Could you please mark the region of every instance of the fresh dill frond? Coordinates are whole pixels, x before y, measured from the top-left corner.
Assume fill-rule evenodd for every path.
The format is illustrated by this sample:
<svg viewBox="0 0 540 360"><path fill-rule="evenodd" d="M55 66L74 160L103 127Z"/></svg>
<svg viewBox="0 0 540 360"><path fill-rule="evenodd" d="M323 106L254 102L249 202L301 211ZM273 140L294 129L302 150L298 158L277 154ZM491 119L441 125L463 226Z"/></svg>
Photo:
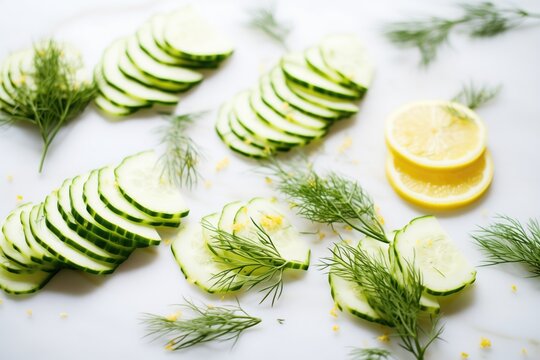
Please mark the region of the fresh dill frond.
<svg viewBox="0 0 540 360"><path fill-rule="evenodd" d="M198 146L187 133L187 128L195 121L207 112L198 112L167 117L168 124L158 129L162 136L161 141L165 146L165 150L159 161L162 168L162 175L177 186L191 188L196 185L201 176L197 169L201 155Z"/></svg>
<svg viewBox="0 0 540 360"><path fill-rule="evenodd" d="M452 99L452 101L458 102L464 105L473 110L478 108L482 106L488 102L494 99L500 92L502 88L502 85L492 86L486 85L478 86L471 82L467 83L469 84L464 84L461 89Z"/></svg>
<svg viewBox="0 0 540 360"><path fill-rule="evenodd" d="M419 321L419 316L421 311L420 300L424 288L420 274L411 263L405 264L400 271L390 271L396 268L383 253L379 252L378 256L371 255L360 247L349 245L346 241L335 245L331 250L331 257L323 258L320 265L320 269L326 269L331 273L344 279L358 284L371 307L384 320L395 327L397 335L401 340L400 346L415 356L416 360L423 360L427 349L431 343L440 337L444 327L439 327L437 319L431 319L431 327L428 331L422 327ZM373 351L366 351L365 355L374 354Z"/></svg>
<svg viewBox="0 0 540 360"><path fill-rule="evenodd" d="M52 39L35 45L31 54L31 67L14 83L12 98L14 106L7 111L0 111L0 125L17 123L22 121L30 123L38 127L43 143L42 155L39 165L39 173L43 170L44 162L50 146L62 126L81 113L96 95L97 91L95 84L90 80L80 80L80 73L82 65L79 57L69 53L64 47Z"/></svg>
<svg viewBox="0 0 540 360"><path fill-rule="evenodd" d="M214 341L223 341L234 340L233 346L236 343L243 331L260 323L261 319L251 316L241 308L240 304L233 306L214 306L202 304L200 306L191 301L185 300L185 303L178 306L183 310L182 317L174 319L169 317L152 314L144 314L142 321L146 326L147 334L155 339L165 338L167 340L166 348L174 351L184 349L199 344ZM184 313L190 314L190 317L184 319Z"/></svg>
<svg viewBox="0 0 540 360"><path fill-rule="evenodd" d="M349 359L354 360L386 360L391 358L391 352L388 350L380 348L355 348L350 351L349 355Z"/></svg>
<svg viewBox="0 0 540 360"><path fill-rule="evenodd" d="M250 9L248 12L249 17L248 26L263 33L270 38L278 43L286 50L287 48L287 38L292 30L291 26L284 23L277 18L276 13L276 7L275 3L271 3L266 6Z"/></svg>
<svg viewBox="0 0 540 360"><path fill-rule="evenodd" d="M471 37L493 37L519 26L527 19L540 19L540 14L531 13L519 8L507 8L499 7L491 2L482 2L480 3L463 3L458 5L462 12L461 16L454 18L449 18L433 16L423 19L391 23L385 26L384 33L391 42L401 47L416 48L420 51L422 65L426 66L436 59L438 49L444 44L448 42L451 32L456 29L460 29L464 33Z"/></svg>
<svg viewBox="0 0 540 360"><path fill-rule="evenodd" d="M283 292L283 273L289 262L282 257L268 233L258 224L252 220L255 229L252 238L231 233L218 228L208 221L203 219L202 225L210 234L210 246L219 261L227 265L226 269L213 275L214 287L227 289L227 290L245 286L248 290L261 284L267 284L260 291L265 294L260 303L271 297L272 306Z"/></svg>
<svg viewBox="0 0 540 360"><path fill-rule="evenodd" d="M274 183L277 184L277 189L286 196L290 202L294 204L294 208L298 214L312 221L332 225L337 223L346 224L364 235L383 242L389 242L384 228L376 211L374 203L368 193L356 182L335 173L330 173L325 176L318 175L310 166L300 164L294 167L287 167L281 164L276 160L270 160L265 164L266 168L275 179Z"/></svg>
<svg viewBox="0 0 540 360"><path fill-rule="evenodd" d="M471 235L478 246L482 249L486 256L485 265L488 266L507 263L519 263L527 266L533 277L540 277L540 226L537 219L530 219L526 225L521 224L519 221L508 216L500 215L495 219L498 221L486 227L481 227Z"/></svg>
<svg viewBox="0 0 540 360"><path fill-rule="evenodd" d="M474 110L482 106L495 98L499 94L502 89L502 85L492 86L487 85L477 86L472 81L467 84L464 84L461 89L452 99L453 102L461 103L471 109ZM446 111L451 115L460 119L469 120L469 116L455 107L451 105L446 107Z"/></svg>

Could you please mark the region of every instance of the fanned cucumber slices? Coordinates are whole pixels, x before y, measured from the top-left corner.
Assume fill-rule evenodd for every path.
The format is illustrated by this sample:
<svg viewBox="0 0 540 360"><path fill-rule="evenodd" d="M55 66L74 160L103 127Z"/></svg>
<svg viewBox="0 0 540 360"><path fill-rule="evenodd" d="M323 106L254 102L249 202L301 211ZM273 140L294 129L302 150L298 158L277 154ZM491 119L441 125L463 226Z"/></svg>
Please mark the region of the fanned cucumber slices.
<svg viewBox="0 0 540 360"><path fill-rule="evenodd" d="M203 217L201 223L184 225L176 236L172 244L172 252L186 279L208 293L224 293L236 291L242 288L247 289L260 284L264 291L270 288L272 284L281 283L281 275L283 271L298 270L307 270L310 262L310 250L307 245L301 238L301 234L287 221L282 212L271 200L263 198L255 198L247 202L239 201L226 204L220 212Z"/></svg>
<svg viewBox="0 0 540 360"><path fill-rule="evenodd" d="M297 146L302 146L325 136L329 128L335 121L352 116L358 111L357 101L362 98L370 85L373 69L370 59L356 37L348 35L326 37L319 45L311 47L305 51L285 54L278 65L260 78L258 85L251 90L242 92L222 106L215 128L219 136L231 150L249 157L258 158L265 158L281 151L287 151Z"/></svg>
<svg viewBox="0 0 540 360"><path fill-rule="evenodd" d="M402 278L402 268L411 265L420 274L425 291L420 299L420 309L428 313L437 314L441 310L437 298L441 296L446 296L460 291L475 281L476 271L468 262L440 225L434 216L424 216L412 220L409 224L394 234L394 241L389 245L366 237L355 245L375 259L380 259L382 264L389 267L389 271L398 283ZM382 318L370 304L369 299L359 284L340 277L330 269L329 276L332 296L338 308L371 322L392 326L389 322Z"/></svg>
<svg viewBox="0 0 540 360"><path fill-rule="evenodd" d="M135 34L114 41L106 50L95 71L95 76L99 91L99 95L95 102L96 106L106 113L113 116L124 116L129 115L143 108L154 106L176 106L179 100L177 93L184 92L199 84L203 79L203 75L195 69L202 68L217 68L220 63L231 55L233 50L228 41L201 18L194 9L188 6L169 14L156 15L140 27ZM5 98L9 107L9 98L0 90L0 102Z"/></svg>
<svg viewBox="0 0 540 360"><path fill-rule="evenodd" d="M60 188L51 192L42 203L21 205L12 211L0 226L0 288L10 294L26 294L40 290L61 268L69 268L95 274L111 274L136 248L157 245L162 241L155 228L160 226L177 227L188 212L178 191L160 178L161 171L155 167L157 156L152 150L126 158L120 165L105 167L64 181Z"/></svg>

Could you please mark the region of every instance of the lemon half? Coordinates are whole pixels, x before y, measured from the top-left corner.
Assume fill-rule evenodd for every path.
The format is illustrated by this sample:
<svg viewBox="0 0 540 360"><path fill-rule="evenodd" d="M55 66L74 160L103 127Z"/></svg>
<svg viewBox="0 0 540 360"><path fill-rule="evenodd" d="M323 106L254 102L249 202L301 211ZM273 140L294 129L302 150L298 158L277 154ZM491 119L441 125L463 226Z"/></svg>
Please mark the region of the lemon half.
<svg viewBox="0 0 540 360"><path fill-rule="evenodd" d="M386 165L386 173L391 186L403 197L414 204L435 209L451 209L469 204L485 193L492 181L494 172L493 160L487 150L475 161L468 166L454 170L438 171L418 167L389 154Z"/></svg>
<svg viewBox="0 0 540 360"><path fill-rule="evenodd" d="M483 122L475 112L465 106L458 103L446 101L423 101L409 104L395 111L387 120L385 134L387 145L396 157L401 157L420 167L435 169L449 169L467 166L476 160L484 153L486 146L486 129Z"/></svg>

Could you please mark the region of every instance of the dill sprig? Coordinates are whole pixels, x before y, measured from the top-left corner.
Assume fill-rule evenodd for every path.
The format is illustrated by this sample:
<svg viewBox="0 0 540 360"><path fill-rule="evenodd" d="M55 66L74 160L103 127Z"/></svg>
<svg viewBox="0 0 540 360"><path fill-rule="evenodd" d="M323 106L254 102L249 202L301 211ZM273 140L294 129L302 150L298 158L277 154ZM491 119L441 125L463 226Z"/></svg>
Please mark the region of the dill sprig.
<svg viewBox="0 0 540 360"><path fill-rule="evenodd" d="M248 290L261 284L270 283L259 291L265 293L260 303L264 302L267 298L272 298L272 305L279 299L283 290L283 273L289 262L281 256L272 239L264 229L252 219L254 228L253 238L233 234L218 228L208 221L203 219L202 225L210 234L210 246L219 261L228 267L213 276L213 287L222 288L228 290L246 286Z"/></svg>
<svg viewBox="0 0 540 360"><path fill-rule="evenodd" d="M14 106L8 111L0 112L0 125L16 123L23 121L32 123L38 127L43 143L42 155L39 165L39 173L43 168L44 162L50 146L61 127L81 113L96 95L96 85L91 81L81 81L77 76L81 66L80 62L65 56L64 48L52 39L35 45L32 54L32 66L29 70L14 87L13 98Z"/></svg>
<svg viewBox="0 0 540 360"><path fill-rule="evenodd" d="M161 316L153 314L144 314L142 321L145 325L148 333L147 336L152 336L156 339L161 338L167 338L166 348L170 350L177 350L184 349L199 344L216 340L221 342L223 341L234 340L233 346L236 343L243 331L260 323L261 319L251 316L243 310L239 303L235 306L214 306L202 304L200 307L191 301L185 300L185 304L180 305L181 309L192 314L191 318L173 318Z"/></svg>
<svg viewBox="0 0 540 360"><path fill-rule="evenodd" d="M207 112L198 112L172 116L167 117L168 124L160 128L159 131L162 135L161 141L165 146L165 151L159 161L162 168L162 175L177 186L190 188L194 186L200 178L200 174L197 169L197 166L201 156L200 152L197 145L187 133L187 128L197 119L204 115Z"/></svg>
<svg viewBox="0 0 540 360"><path fill-rule="evenodd" d="M320 267L344 279L358 284L362 290L370 306L388 323L395 327L397 335L401 340L400 346L407 351L414 355L417 360L423 360L427 349L442 333L444 327L439 327L437 319L431 319L431 328L426 330L420 325L419 316L421 311L420 300L423 290L421 274L409 263L405 264L400 271L391 272L392 267L387 257L381 252L376 256L371 255L360 247L353 246L343 242L335 245L331 251L332 257L323 258ZM373 349L363 353L366 355L374 355Z"/></svg>
<svg viewBox="0 0 540 360"><path fill-rule="evenodd" d="M303 166L296 166L294 170L290 167L286 167L274 160L270 160L265 166L276 180L278 190L288 197L293 204L298 214L312 221L332 225L336 223L346 224L364 235L380 241L388 243L389 241L371 198L367 192L356 182L335 173L330 173L325 176L320 176L308 165L304 166L304 170L298 170Z"/></svg>
<svg viewBox="0 0 540 360"><path fill-rule="evenodd" d="M527 19L540 19L540 14L531 13L519 8L507 8L499 7L491 2L482 2L480 3L462 3L458 5L462 11L462 15L455 18L449 18L432 16L425 19L398 22L389 24L385 27L385 34L390 41L402 47L417 48L420 52L422 65L427 66L436 58L439 47L448 42L450 34L457 27L470 37L474 38L491 37L498 35L519 26Z"/></svg>
<svg viewBox="0 0 540 360"><path fill-rule="evenodd" d="M250 18L248 26L263 33L278 43L286 50L287 48L286 40L292 29L291 26L279 21L276 15L276 7L274 2L267 5L268 6L251 9L247 12Z"/></svg>
<svg viewBox="0 0 540 360"><path fill-rule="evenodd" d="M391 354L389 350L384 349L380 348L353 348L349 354L349 358L353 360L385 360L391 358Z"/></svg>
<svg viewBox="0 0 540 360"><path fill-rule="evenodd" d="M496 218L498 221L486 227L482 227L472 234L473 239L486 255L485 265L488 266L507 263L520 263L526 265L534 278L540 276L540 226L538 220L534 219L530 219L526 225L521 224L519 221L508 216L501 215Z"/></svg>
<svg viewBox="0 0 540 360"><path fill-rule="evenodd" d="M461 89L452 99L453 102L457 102L462 104L473 110L482 106L495 98L500 92L502 88L502 85L492 86L487 85L477 86L472 81L467 84L464 84ZM446 111L451 115L463 120L470 120L469 116L455 107L451 105L446 107Z"/></svg>

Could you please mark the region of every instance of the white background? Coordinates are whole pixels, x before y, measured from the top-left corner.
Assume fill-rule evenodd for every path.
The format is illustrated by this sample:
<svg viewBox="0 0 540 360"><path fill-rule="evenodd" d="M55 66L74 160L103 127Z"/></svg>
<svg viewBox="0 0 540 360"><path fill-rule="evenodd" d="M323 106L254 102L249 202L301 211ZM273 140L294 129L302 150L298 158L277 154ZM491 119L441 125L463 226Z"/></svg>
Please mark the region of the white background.
<svg viewBox="0 0 540 360"><path fill-rule="evenodd" d="M489 146L495 162L496 175L492 187L482 200L457 212L438 214L441 222L473 264L481 264L481 255L468 235L478 225L486 225L497 212L520 218L539 217L540 187L539 153L540 127L540 26L523 28L492 39L470 41L459 35L451 37L451 45L441 50L438 60L428 69L419 69L416 51L396 49L381 36L382 23L421 14L455 15L451 1L280 1L278 14L295 26L289 42L292 49L304 49L328 33L355 32L365 43L376 60L376 78L356 117L335 126L324 142L313 147L319 170L334 169L358 180L372 195L385 217L389 228L399 228L426 211L407 204L394 193L384 177L385 146L383 136L383 120L395 108L410 101L451 98L465 81L505 85L498 99L479 111L489 130ZM220 299L207 296L184 280L167 246L137 251L112 276L98 277L64 269L40 292L32 296L16 298L0 293L0 359L169 359L174 357L216 359L273 359L278 358L343 359L353 346L381 345L376 338L386 330L341 313L336 320L329 313L333 306L326 277L315 265L334 239L331 235L322 241L306 236L312 247L312 266L305 276L287 281L282 298L272 309L269 304L258 305L259 293L240 295L240 301L249 313L264 318L260 326L245 333L232 350L229 344L213 344L170 355L163 347L163 342L150 342L138 320L143 312L167 314L175 310L168 305L181 302L182 296L218 304ZM25 201L40 201L66 178L119 160L132 153L157 146L159 138L155 131L165 121L151 112L118 123L108 121L91 107L84 114L62 130L51 147L43 174L37 174L41 142L35 129L22 125L0 130L0 217L5 217L17 204L16 197L21 194ZM468 352L472 359L540 359L540 284L519 267L479 268L476 285L442 305L445 341L436 342L427 354L429 359L459 359L462 351ZM97 62L104 48L117 37L130 34L152 14L180 7L184 1L136 1L132 0L56 1L1 0L0 13L0 58L46 36L69 40L80 48L89 67ZM265 37L245 28L246 11L255 1L197 1L198 8L234 41L236 51L231 59L181 100L177 113L215 108L241 90L255 85L261 70L272 66L283 50ZM255 163L233 154L219 141L213 130L215 111L194 125L191 134L203 148L205 157L201 170L210 187L201 184L185 197L191 212L187 221L194 222L232 200L277 195L253 169ZM348 135L354 139L352 147L340 156L337 149ZM520 1L522 7L540 13L537 1ZM490 350L479 349L480 336L488 337L493 344ZM231 166L217 173L214 166L226 156ZM394 339L389 345L400 357L406 358ZM298 221L303 230L312 230L315 226ZM60 312L67 312L68 318L60 318ZM286 319L283 325L278 324L277 318ZM517 293L511 291L512 283L517 286ZM340 331L331 331L336 323Z"/></svg>

